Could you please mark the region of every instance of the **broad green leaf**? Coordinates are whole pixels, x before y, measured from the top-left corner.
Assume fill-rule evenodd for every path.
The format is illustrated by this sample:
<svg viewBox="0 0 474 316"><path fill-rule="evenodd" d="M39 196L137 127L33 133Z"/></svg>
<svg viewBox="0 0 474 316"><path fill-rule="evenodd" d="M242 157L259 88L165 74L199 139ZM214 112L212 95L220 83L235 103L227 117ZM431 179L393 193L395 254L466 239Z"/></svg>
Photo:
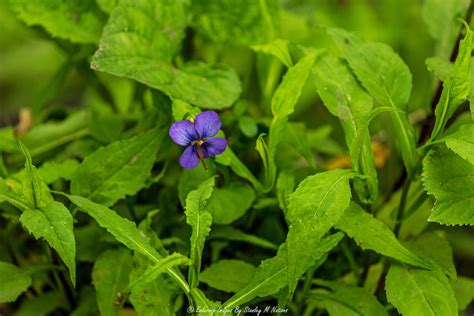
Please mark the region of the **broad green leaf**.
<svg viewBox="0 0 474 316"><path fill-rule="evenodd" d="M239 44L244 45L260 43L273 36L273 23L276 13L276 1L272 0L268 1L240 0L215 1L199 0L193 0L192 5L193 20L198 33L214 42L230 44Z"/></svg>
<svg viewBox="0 0 474 316"><path fill-rule="evenodd" d="M201 272L200 281L203 282L216 289L227 292L237 292L245 286L252 280L256 270L256 268L252 265L243 261L232 259L234 260L221 260L213 264Z"/></svg>
<svg viewBox="0 0 474 316"><path fill-rule="evenodd" d="M19 220L36 239L44 238L53 249L55 249L68 268L72 283L75 284L76 278L76 265L75 261L76 251L75 239L73 229L73 217L67 208L60 202L54 201L40 209L28 209L23 212Z"/></svg>
<svg viewBox="0 0 474 316"><path fill-rule="evenodd" d="M268 249L277 250L278 248L276 245L264 239L257 236L245 233L237 229L230 226L214 226L210 234L209 239L219 238L234 241L239 241L248 243L257 246Z"/></svg>
<svg viewBox="0 0 474 316"><path fill-rule="evenodd" d="M149 283L139 283L131 289L131 292L129 298L134 308L139 315L150 316L162 315L165 316L174 316L176 313L175 309L181 295L178 287L171 283L165 276L161 275L155 280ZM146 258L139 254L134 254L134 266L130 276L130 283L136 283L137 279L142 277L143 274L152 263Z"/></svg>
<svg viewBox="0 0 474 316"><path fill-rule="evenodd" d="M447 225L474 225L474 166L447 148L443 146L432 150L423 161L423 183L428 193L436 198L436 203L428 220Z"/></svg>
<svg viewBox="0 0 474 316"><path fill-rule="evenodd" d="M63 293L57 290L46 292L41 295L28 300L24 301L20 308L16 311L15 316L36 316L51 315L59 308L67 309L67 305Z"/></svg>
<svg viewBox="0 0 474 316"><path fill-rule="evenodd" d="M377 102L383 106L402 110L406 112L408 109L407 104L411 93L412 85L412 76L408 67L398 55L387 45L380 43L366 43L353 34L339 29L331 29L329 32L362 85ZM415 130L408 119L407 113L402 113L394 111L389 113L390 118L394 127L397 142L403 158L407 171L411 177L414 173L414 169L418 159L416 148Z"/></svg>
<svg viewBox="0 0 474 316"><path fill-rule="evenodd" d="M454 292L458 305L458 311L464 311L474 299L474 280L470 278L464 277L459 277L454 280L450 280L451 286Z"/></svg>
<svg viewBox="0 0 474 316"><path fill-rule="evenodd" d="M122 249L108 250L101 255L97 260L94 265L92 273L92 282L96 290L97 301L99 309L101 315L106 316L112 316L116 315L122 304L120 301L120 296L125 295L129 281L129 275L132 269L132 256L129 250L121 248Z"/></svg>
<svg viewBox="0 0 474 316"><path fill-rule="evenodd" d="M4 262L0 262L0 303L14 302L18 297L22 293L31 285L32 281L30 277L19 268L12 264Z"/></svg>
<svg viewBox="0 0 474 316"><path fill-rule="evenodd" d="M442 0L427 0L423 3L422 14L423 20L427 26L428 32L436 41L435 54L447 61L455 44L455 41L459 31L459 22L457 18L465 18L465 13L469 5L469 0L452 0L448 1Z"/></svg>
<svg viewBox="0 0 474 316"><path fill-rule="evenodd" d="M260 52L265 54L272 55L282 62L285 66L289 68L293 66L293 63L289 52L288 45L288 40L276 39L265 44L251 46L251 49L256 52Z"/></svg>
<svg viewBox="0 0 474 316"><path fill-rule="evenodd" d="M258 126L256 121L253 117L247 116L243 116L239 117L238 122L239 128L245 136L249 138L253 138L257 135L258 131Z"/></svg>
<svg viewBox="0 0 474 316"><path fill-rule="evenodd" d="M454 68L451 74L443 83L443 90L439 101L436 106L435 113L436 121L431 136L431 140L434 140L438 138L444 129L449 119L454 113L470 96L471 81L471 55L473 46L472 42L473 38L471 29L466 24L466 35L459 45L459 51L454 64Z"/></svg>
<svg viewBox="0 0 474 316"><path fill-rule="evenodd" d="M96 314L99 312L98 309L95 290L92 285L86 285L81 288L79 295L77 308L69 316L87 316Z"/></svg>
<svg viewBox="0 0 474 316"><path fill-rule="evenodd" d="M304 157L311 167L315 169L316 167L316 162L313 154L311 150L311 145L308 136L308 131L304 123L289 123L287 126L286 136L286 140L300 155Z"/></svg>
<svg viewBox="0 0 474 316"><path fill-rule="evenodd" d="M471 71L471 88L469 100L470 106L471 117L474 121L474 58L471 58L471 65L470 63Z"/></svg>
<svg viewBox="0 0 474 316"><path fill-rule="evenodd" d="M163 92L173 98L177 98L198 106L207 108L220 109L228 107L237 99L241 91L240 81L235 71L228 66L216 64L210 65L196 62L186 63L177 68L172 63L174 56L179 52L188 18L188 1L160 0L125 0L120 2L113 11L101 37L99 48L95 54L91 63L91 68L122 77L131 78Z"/></svg>
<svg viewBox="0 0 474 316"><path fill-rule="evenodd" d="M446 146L467 161L474 165L474 123L470 123L461 125L456 131L444 137L439 140L445 142Z"/></svg>
<svg viewBox="0 0 474 316"><path fill-rule="evenodd" d="M68 199L83 211L95 219L100 226L107 229L116 239L130 249L142 254L155 263L159 262L161 258L160 254L150 245L149 241L143 233L139 231L134 223L116 214L115 212L104 206L93 202L86 198L80 196L70 195L66 195ZM185 292L189 292L189 287L183 278L174 271L168 269L167 273Z"/></svg>
<svg viewBox="0 0 474 316"><path fill-rule="evenodd" d="M458 315L457 310L457 303L452 289L446 276L441 271L430 271L412 268L404 267L397 265L392 265L389 270L386 279L385 285L387 298L389 302L393 304L402 315L411 316L432 316L437 315L454 316Z"/></svg>
<svg viewBox="0 0 474 316"><path fill-rule="evenodd" d="M245 165L234 153L229 146L228 146L223 154L216 156L215 161L223 165L228 166L239 176L243 178L248 180L253 186L257 192L261 192L263 189L261 184L258 180Z"/></svg>
<svg viewBox="0 0 474 316"><path fill-rule="evenodd" d="M106 206L110 206L127 195L132 195L136 193L145 186L146 182L150 175L150 172L154 163L156 154L161 145L165 132L163 129L156 128L128 139L115 142L105 147L99 149L85 159L81 164L74 175L71 182L71 193L74 195L80 195L86 197L95 202L100 203Z"/></svg>
<svg viewBox="0 0 474 316"><path fill-rule="evenodd" d="M381 254L418 267L429 268L431 267L421 259L406 248L400 243L389 227L388 227L370 214L366 212L357 204L353 201L347 209L342 217L336 225L337 228L343 231L355 241L361 248L365 250L369 249Z"/></svg>
<svg viewBox="0 0 474 316"><path fill-rule="evenodd" d="M276 185L278 199L280 208L286 212L288 204L288 198L291 193L295 190L295 175L288 170L284 170L279 173Z"/></svg>
<svg viewBox="0 0 474 316"><path fill-rule="evenodd" d="M239 291L222 305L226 308L232 308L246 303L257 297L265 297L276 293L280 290L288 285L288 256L286 243L279 247L279 250L276 256L265 260L258 266L252 281ZM336 246L344 235L340 233L336 233L320 240L312 254L314 262L319 260Z"/></svg>
<svg viewBox="0 0 474 316"><path fill-rule="evenodd" d="M78 161L74 159L66 159L66 160L59 162L52 161L48 161L41 165L38 169L38 173L41 178L46 184L50 184L60 179L71 180L79 165Z"/></svg>
<svg viewBox="0 0 474 316"><path fill-rule="evenodd" d="M340 119L345 135L346 144L351 150L351 155L354 169L358 172L367 176L367 187L365 187L364 181L359 179L355 180L354 184L361 200L365 203L371 203L377 198L378 192L378 179L371 147L371 137L367 126L365 126L365 121L369 118L373 105L373 100L361 87L346 65L341 60L329 55L325 55L318 59L313 70L317 90L329 111ZM356 137L360 137L364 140L358 148L363 154L359 155L352 150Z"/></svg>
<svg viewBox="0 0 474 316"><path fill-rule="evenodd" d="M351 315L372 316L379 316L388 315L388 314L384 307L367 289L343 284L335 282L325 282L327 281L319 283L322 285L332 290L331 292L316 290L308 294L309 299L310 298L324 301L326 308L331 316L347 316Z"/></svg>
<svg viewBox="0 0 474 316"><path fill-rule="evenodd" d="M14 11L18 14L19 18L29 25L40 25L54 37L69 40L75 43L86 44L98 42L103 26L103 16L93 0L9 0Z"/></svg>
<svg viewBox="0 0 474 316"><path fill-rule="evenodd" d="M186 212L186 221L192 229L192 233L190 239L190 256L192 263L192 265L189 270L189 282L192 288L197 287L199 280L199 276L201 265L201 258L206 238L211 230L212 220L212 216L207 210L206 204L213 192L215 180L214 178L210 178L202 183L197 189L189 193L186 199L185 214Z"/></svg>
<svg viewBox="0 0 474 316"><path fill-rule="evenodd" d="M132 282L130 283L129 288L132 288L155 281L156 279L168 269L181 265L187 265L191 264L190 259L178 253L174 253L163 258L157 263L149 267L143 274L138 277Z"/></svg>
<svg viewBox="0 0 474 316"><path fill-rule="evenodd" d="M175 121L184 120L186 120L192 118L194 119L201 111L197 108L192 106L188 103L184 101L177 99L173 99L172 102L172 111L173 117Z"/></svg>
<svg viewBox="0 0 474 316"><path fill-rule="evenodd" d="M292 295L300 278L315 262L314 253L318 251L318 246L324 236L339 220L350 203L351 195L349 180L353 175L352 171L335 169L331 171L316 174L308 177L300 183L294 193L289 196L288 210L286 216L289 223L289 231L287 236L288 266L288 284L290 297Z"/></svg>
<svg viewBox="0 0 474 316"><path fill-rule="evenodd" d="M207 207L209 212L212 216L213 223L221 225L229 224L243 216L253 203L256 197L255 192L250 186L239 183L235 183L221 188L215 188L208 202L208 206ZM239 200L239 204L235 202Z"/></svg>
<svg viewBox="0 0 474 316"><path fill-rule="evenodd" d="M456 269L454 265L452 249L450 243L445 239L440 237L434 233L425 233L413 241L406 243L407 248L409 249L427 262L433 261L437 267L440 267L443 272L451 278L456 279Z"/></svg>
<svg viewBox="0 0 474 316"><path fill-rule="evenodd" d="M438 57L429 57L431 58L427 58L425 62L428 69L436 75L436 77L442 81L444 81L449 78L449 77L452 72L454 67L452 63L448 61Z"/></svg>

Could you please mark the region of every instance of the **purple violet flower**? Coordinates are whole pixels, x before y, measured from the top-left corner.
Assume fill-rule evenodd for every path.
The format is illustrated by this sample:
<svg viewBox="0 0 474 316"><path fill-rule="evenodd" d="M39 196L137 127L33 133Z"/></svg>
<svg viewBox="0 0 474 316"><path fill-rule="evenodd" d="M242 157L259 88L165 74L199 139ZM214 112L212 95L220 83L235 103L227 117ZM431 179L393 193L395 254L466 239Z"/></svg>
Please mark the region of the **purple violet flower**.
<svg viewBox="0 0 474 316"><path fill-rule="evenodd" d="M221 122L217 113L213 111L206 111L197 115L194 123L188 120L182 120L175 123L170 127L169 135L176 144L187 147L182 154L179 160L181 166L187 169L193 169L199 164L200 160L207 171L204 158L212 157L225 151L227 144L226 138L210 138L217 134L221 127Z"/></svg>

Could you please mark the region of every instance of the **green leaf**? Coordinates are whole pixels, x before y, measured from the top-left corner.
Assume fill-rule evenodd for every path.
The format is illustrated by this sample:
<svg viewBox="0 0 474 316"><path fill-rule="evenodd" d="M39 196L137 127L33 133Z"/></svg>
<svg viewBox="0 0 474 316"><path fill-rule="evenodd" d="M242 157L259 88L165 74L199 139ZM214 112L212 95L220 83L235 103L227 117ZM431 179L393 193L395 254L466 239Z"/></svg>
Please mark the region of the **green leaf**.
<svg viewBox="0 0 474 316"><path fill-rule="evenodd" d="M258 266L252 281L239 291L222 305L226 308L232 308L243 304L250 301L256 297L265 297L276 293L281 289L288 285L288 256L286 243L279 247L279 250L276 256L265 260ZM320 240L316 245L312 254L314 262L319 260L336 246L343 237L343 233L336 233Z"/></svg>
<svg viewBox="0 0 474 316"><path fill-rule="evenodd" d="M213 223L221 225L229 224L243 216L253 203L256 197L255 192L250 186L243 185L240 183L235 183L225 187L214 189L213 193L208 202L208 210L212 217ZM239 200L239 204L235 202Z"/></svg>
<svg viewBox="0 0 474 316"><path fill-rule="evenodd" d="M440 0L426 0L423 5L422 12L423 20L427 26L428 32L436 41L436 45L435 49L436 55L448 61L459 31L459 24L457 18L464 18L469 5L470 0L452 0L448 1Z"/></svg>
<svg viewBox="0 0 474 316"><path fill-rule="evenodd" d="M194 24L198 33L214 42L235 45L236 43L244 45L259 43L273 36L273 21L276 9L275 1L234 0L220 1L194 0L192 3L192 9Z"/></svg>
<svg viewBox="0 0 474 316"><path fill-rule="evenodd" d="M59 162L52 161L48 161L41 165L38 169L38 173L41 178L46 184L50 184L60 179L71 180L79 165L78 161L74 159L66 159L66 160Z"/></svg>
<svg viewBox="0 0 474 316"><path fill-rule="evenodd" d="M253 138L256 136L258 132L258 128L256 120L252 117L248 116L240 116L238 120L239 128L245 136L249 138Z"/></svg>
<svg viewBox="0 0 474 316"><path fill-rule="evenodd" d="M289 196L288 210L286 216L289 223L289 231L287 237L288 261L288 280L289 294L292 295L300 278L315 262L315 252L318 252L318 247L323 237L339 220L350 203L351 196L349 180L353 175L352 171L336 169L310 176L301 182L293 194Z"/></svg>
<svg viewBox="0 0 474 316"><path fill-rule="evenodd" d="M330 316L347 316L351 315L372 316L377 316L388 315L388 314L384 307L367 289L343 284L335 282L329 282L325 281L317 283L331 289L333 292L327 292L319 290L314 291L308 294L308 297L314 299L323 300Z"/></svg>
<svg viewBox="0 0 474 316"><path fill-rule="evenodd" d="M11 188L4 179L0 178L0 202L7 202L21 210L25 210L34 207L25 203L24 199Z"/></svg>
<svg viewBox="0 0 474 316"><path fill-rule="evenodd" d="M66 195L71 202L95 219L100 226L107 229L116 239L128 248L144 255L155 263L159 262L161 257L157 251L151 246L149 241L141 231L140 232L134 223L116 214L115 212L104 206L93 202L86 198L80 196L70 195ZM172 279L186 292L188 292L189 288L184 279L173 270L168 269L167 272Z"/></svg>
<svg viewBox="0 0 474 316"><path fill-rule="evenodd" d="M165 132L163 129L157 128L128 139L115 142L105 147L99 149L85 159L81 164L74 175L71 182L71 193L74 195L80 195L88 198L93 201L104 205L109 206L128 195L133 195L144 187L149 176L154 163L156 154L161 145Z"/></svg>
<svg viewBox="0 0 474 316"><path fill-rule="evenodd" d="M97 4L100 8L100 9L106 13L110 14L118 3L120 1L118 0L96 0Z"/></svg>
<svg viewBox="0 0 474 316"><path fill-rule="evenodd" d="M228 166L239 176L243 178L248 180L253 186L257 192L263 191L262 185L258 180L251 172L234 153L228 145L225 152L220 155L216 156L216 162L223 165Z"/></svg>
<svg viewBox="0 0 474 316"><path fill-rule="evenodd" d="M172 102L172 111L173 117L175 121L183 120L187 120L191 118L193 119L200 113L201 113L200 109L192 106L188 103L184 101L177 99L173 99Z"/></svg>
<svg viewBox="0 0 474 316"><path fill-rule="evenodd" d="M163 273L168 269L170 269L176 266L183 265L190 265L191 263L190 259L184 256L179 253L174 253L167 256L162 259L157 263L149 267L143 274L138 277L132 282L130 283L129 288L133 288L137 286L143 285L154 281Z"/></svg>
<svg viewBox="0 0 474 316"><path fill-rule="evenodd" d="M74 286L76 279L76 262L75 264L76 248L73 227L73 217L67 208L60 202L54 201L40 209L28 209L23 212L19 220L36 239L44 238L53 249L55 249L68 268L71 280Z"/></svg>
<svg viewBox="0 0 474 316"><path fill-rule="evenodd" d="M346 144L350 150L354 169L358 172L368 176L366 188L362 179L356 179L354 183L357 192L363 203L371 203L377 198L378 192L378 179L371 147L371 139L369 130L365 123L368 119L372 110L373 104L372 98L364 91L350 71L348 67L341 60L329 55L325 55L318 59L313 70L317 90L329 111L340 119L345 135ZM357 137L361 137L364 141L356 148L363 153L360 155L353 150L353 145Z"/></svg>
<svg viewBox="0 0 474 316"><path fill-rule="evenodd" d="M264 191L268 192L273 187L276 177L275 155L277 154L277 147L285 138L288 121L288 116L293 112L307 78L316 59L321 53L321 51L316 51L305 56L293 67L289 68L282 81L274 93L271 103L271 107L274 117L271 124L269 134L269 144L267 146L263 138L263 134L259 136L256 147L264 163L265 177Z"/></svg>
<svg viewBox="0 0 474 316"><path fill-rule="evenodd" d="M293 63L289 52L288 45L288 40L277 39L265 44L251 46L251 49L255 51L274 56L275 57L282 62L285 66L289 68L293 66Z"/></svg>
<svg viewBox="0 0 474 316"><path fill-rule="evenodd" d="M25 301L17 311L16 310L15 316L42 316L51 315L59 308L67 309L67 306L64 297L64 293L57 290L46 292L41 295Z"/></svg>
<svg viewBox="0 0 474 316"><path fill-rule="evenodd" d="M35 208L39 208L44 206L52 201L49 191L45 186L42 180L39 176L38 172L36 168L32 163L32 159L28 151L21 141L20 143L20 147L26 159L25 166L25 174L23 178L22 184L23 192L23 196L27 203Z"/></svg>
<svg viewBox="0 0 474 316"><path fill-rule="evenodd" d="M437 139L444 129L449 119L454 113L470 96L471 81L471 55L473 46L472 42L473 38L471 29L466 24L466 35L463 40L460 41L458 55L455 61L453 70L449 77L443 83L443 88L441 96L435 110L436 121L431 136L431 140Z"/></svg>
<svg viewBox="0 0 474 316"><path fill-rule="evenodd" d="M18 15L27 25L40 25L54 37L61 39L65 39L75 43L85 44L98 42L103 26L103 16L100 11L96 6L94 0L9 0L13 9Z"/></svg>
<svg viewBox="0 0 474 316"><path fill-rule="evenodd" d="M452 63L448 61L438 57L429 57L431 58L427 58L425 62L428 69L429 70L435 74L441 81L444 81L449 78L449 77L452 72L454 67Z"/></svg>
<svg viewBox="0 0 474 316"><path fill-rule="evenodd" d="M198 106L207 108L218 109L229 107L238 97L241 91L240 81L235 71L230 66L215 64L211 65L195 62L184 64L177 68L171 63L175 55L179 52L188 18L188 1L161 0L125 0L120 2L113 11L101 37L99 48L95 54L91 63L91 68L119 76L133 79L159 90L173 98L177 98Z"/></svg>
<svg viewBox="0 0 474 316"><path fill-rule="evenodd" d="M308 131L304 123L290 123L287 125L286 140L301 156L303 156L312 168L316 169L316 162L313 154L311 150L311 145L308 136Z"/></svg>
<svg viewBox="0 0 474 316"><path fill-rule="evenodd" d="M253 245L268 249L277 250L278 248L276 245L260 237L245 233L235 228L228 226L214 226L210 234L209 239L219 238L228 240L246 242Z"/></svg>
<svg viewBox="0 0 474 316"><path fill-rule="evenodd" d="M201 259L206 237L207 237L211 229L212 221L212 216L207 210L206 204L213 192L215 179L211 178L202 183L197 189L189 193L186 199L185 214L186 212L186 222L192 227L192 233L190 239L190 256L192 263L192 265L189 270L189 282L192 288L197 287L199 280L199 276L201 265Z"/></svg>
<svg viewBox="0 0 474 316"><path fill-rule="evenodd" d="M96 290L97 301L99 309L101 315L108 316L113 316L117 314L123 302L120 302L120 296L125 295L129 281L129 275L132 269L132 256L129 250L121 248L122 249L108 250L101 255L97 260L94 265L92 273L92 282Z"/></svg>
<svg viewBox="0 0 474 316"><path fill-rule="evenodd" d="M459 277L454 280L450 280L451 286L454 292L458 305L458 311L464 311L474 299L474 280L470 278L464 277Z"/></svg>
<svg viewBox="0 0 474 316"><path fill-rule="evenodd" d="M288 204L288 198L291 193L295 190L295 178L294 174L287 170L282 170L279 174L276 185L278 199L280 208L286 212Z"/></svg>
<svg viewBox="0 0 474 316"><path fill-rule="evenodd" d="M407 248L409 249L427 262L434 262L438 268L439 266L443 272L451 278L456 279L456 269L454 265L452 249L449 242L445 239L440 237L434 233L429 232L423 234L414 241L406 243Z"/></svg>
<svg viewBox="0 0 474 316"><path fill-rule="evenodd" d="M249 283L255 274L256 268L252 265L243 261L237 260L220 260L210 266L201 273L200 277L200 281L203 282L216 289L227 292L237 292Z"/></svg>
<svg viewBox="0 0 474 316"><path fill-rule="evenodd" d="M176 314L176 305L179 304L179 299L181 295L178 287L171 283L165 276L161 275L155 280L149 283L139 283L131 289L131 292L129 298L134 308L139 315L156 316L154 315L173 316ZM136 280L141 277L150 266L151 261L139 254L134 254L134 266L130 276L130 283L136 283Z"/></svg>
<svg viewBox="0 0 474 316"><path fill-rule="evenodd" d="M450 285L446 276L441 271L430 271L404 267L397 265L392 265L389 270L386 279L386 293L388 301L393 304L402 315L411 316L439 315L454 316L458 315L457 310L457 303Z"/></svg>
<svg viewBox="0 0 474 316"><path fill-rule="evenodd" d="M418 267L429 268L431 267L421 259L406 248L401 244L391 230L383 223L365 211L357 204L353 201L347 209L342 217L336 225L337 228L343 231L355 241L361 248L365 250L369 249L381 254Z"/></svg>
<svg viewBox="0 0 474 316"><path fill-rule="evenodd" d="M0 303L14 302L18 297L22 293L31 285L32 281L30 277L20 269L14 265L9 263L4 262L0 262Z"/></svg>
<svg viewBox="0 0 474 316"><path fill-rule="evenodd" d="M461 125L456 131L440 139L440 141L444 141L447 147L463 158L469 162L474 165L474 124L470 122L471 123Z"/></svg>
<svg viewBox="0 0 474 316"><path fill-rule="evenodd" d="M379 104L383 106L402 110L406 112L408 109L407 105L410 95L412 87L412 76L408 67L399 56L395 53L391 47L381 43L368 43L364 42L355 35L340 29L330 29L329 32L362 85ZM418 158L416 147L415 131L408 119L407 113L402 113L395 111L389 113L390 118L394 127L397 142L403 158L407 171L410 176L414 175L415 168Z"/></svg>
<svg viewBox="0 0 474 316"><path fill-rule="evenodd" d="M474 225L474 208L472 207L474 199L474 166L447 148L443 146L432 150L423 161L423 175L422 179L425 188L428 193L435 196L436 200L435 205L428 220L447 225Z"/></svg>

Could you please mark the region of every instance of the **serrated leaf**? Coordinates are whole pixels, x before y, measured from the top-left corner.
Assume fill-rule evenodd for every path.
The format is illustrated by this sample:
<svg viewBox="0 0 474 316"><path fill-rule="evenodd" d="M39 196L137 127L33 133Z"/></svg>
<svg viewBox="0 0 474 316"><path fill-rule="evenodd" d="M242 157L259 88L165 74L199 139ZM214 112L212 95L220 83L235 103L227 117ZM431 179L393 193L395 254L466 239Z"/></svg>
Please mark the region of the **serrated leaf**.
<svg viewBox="0 0 474 316"><path fill-rule="evenodd" d="M274 56L275 57L282 62L285 66L289 68L293 66L293 63L289 52L288 45L288 40L276 39L266 44L254 45L250 48L255 51Z"/></svg>
<svg viewBox="0 0 474 316"><path fill-rule="evenodd" d="M200 275L200 281L203 282L216 289L227 292L237 292L250 282L255 274L256 268L252 265L243 261L232 259L234 260L221 260L204 269Z"/></svg>
<svg viewBox="0 0 474 316"><path fill-rule="evenodd" d="M163 258L157 263L153 265L148 267L148 268L143 274L138 277L132 282L130 283L129 288L133 288L137 286L141 286L154 281L163 273L168 269L172 268L179 265L190 265L191 263L190 259L184 256L179 253L174 253Z"/></svg>
<svg viewBox="0 0 474 316"><path fill-rule="evenodd" d="M440 139L440 141L444 141L447 147L463 158L469 162L474 165L474 123L470 123L461 125L456 131Z"/></svg>
<svg viewBox="0 0 474 316"><path fill-rule="evenodd" d="M235 184L220 188L215 188L212 195L209 200L207 208L212 217L213 224L224 225L229 224L243 216L253 203L256 197L255 192L250 186L246 186L241 184L235 183ZM235 202L239 200L239 204Z"/></svg>
<svg viewBox="0 0 474 316"><path fill-rule="evenodd" d="M70 195L66 195L68 199L83 211L95 219L98 224L110 233L120 242L130 249L140 253L155 263L159 262L161 258L160 254L151 246L149 241L141 231L140 232L134 223L116 214L115 212L104 206L93 202L86 198L80 196ZM189 291L189 287L182 278L183 277L179 275L174 271L168 269L167 272L174 281L182 287L184 291Z"/></svg>
<svg viewBox="0 0 474 316"><path fill-rule="evenodd" d="M397 265L392 265L389 270L386 279L386 293L388 301L393 304L402 315L411 316L428 316L439 315L454 316L458 315L457 310L457 303L450 285L446 276L441 271L430 271L404 267Z"/></svg>
<svg viewBox="0 0 474 316"><path fill-rule="evenodd" d="M367 289L343 284L335 282L323 282L320 284L329 287L333 292L324 292L320 290L312 291L314 292L308 294L309 298L315 298L313 299L323 300L330 316L347 316L351 315L372 316L377 316L388 315L388 314L384 307Z"/></svg>
<svg viewBox="0 0 474 316"><path fill-rule="evenodd" d="M465 18L465 13L469 5L469 0L452 0L448 1L440 0L427 0L423 3L422 14L423 20L427 27L429 33L436 41L436 55L446 60L449 59L452 50L459 30L459 23L456 18Z"/></svg>
<svg viewBox="0 0 474 316"><path fill-rule="evenodd" d="M273 30L273 19L276 14L276 1L271 1L237 0L217 1L196 0L192 2L192 8L194 24L198 33L214 42L234 45L237 43L243 45L253 44L262 42L267 38L271 38Z"/></svg>
<svg viewBox="0 0 474 316"><path fill-rule="evenodd" d="M14 265L9 263L4 262L0 262L0 303L5 303L12 302L16 300L20 294L27 290L27 288L31 285L32 281L30 277L20 269Z"/></svg>
<svg viewBox="0 0 474 316"><path fill-rule="evenodd" d="M163 129L156 128L128 139L115 142L105 147L99 149L85 159L81 164L74 175L71 182L71 194L86 197L93 201L104 205L109 206L128 195L133 195L145 186L147 180L155 160L156 153L160 147L165 133Z"/></svg>
<svg viewBox="0 0 474 316"><path fill-rule="evenodd" d="M429 233L429 232L422 235L413 241L406 243L406 246L414 253L427 262L431 261L447 275L451 278L456 279L456 269L454 265L452 249L450 243L445 239L440 237L434 233Z"/></svg>
<svg viewBox="0 0 474 316"><path fill-rule="evenodd" d="M411 93L412 85L412 76L408 67L398 55L387 45L380 43L370 42L366 43L353 34L343 30L337 29L330 29L329 32L362 85L377 102L383 106L402 110L406 112L408 109L407 104ZM415 132L413 127L409 121L407 113L402 113L395 111L389 113L390 118L393 125L396 138L405 165L410 176L414 175L414 169L418 159L418 155L416 151L416 145Z"/></svg>
<svg viewBox="0 0 474 316"><path fill-rule="evenodd" d="M289 223L289 231L287 236L288 262L288 284L290 297L292 295L301 276L315 263L314 252L319 250L317 247L323 237L339 220L350 203L351 196L349 180L353 175L352 171L336 169L310 176L301 182L293 194L289 196L288 210L286 216Z"/></svg>
<svg viewBox="0 0 474 316"><path fill-rule="evenodd" d="M173 58L179 51L188 19L188 1L160 0L125 0L120 2L113 11L101 37L99 48L92 60L91 67L97 70L123 77L131 78L163 92L173 98L177 98L198 106L207 108L218 109L229 107L238 97L241 91L240 81L235 71L228 66L219 64L208 65L196 62L186 63L177 68L171 63Z"/></svg>
<svg viewBox="0 0 474 316"><path fill-rule="evenodd" d="M40 209L29 209L24 211L20 217L20 221L33 236L37 239L44 238L53 249L55 249L68 268L72 283L75 284L76 278L76 267L75 260L76 248L73 227L73 217L67 208L60 202L54 201Z"/></svg>
<svg viewBox="0 0 474 316"><path fill-rule="evenodd" d="M449 119L454 113L470 96L471 81L471 57L473 45L472 43L473 39L471 30L466 24L466 36L460 41L459 48L459 52L454 63L454 68L449 77L443 83L443 88L441 96L435 110L436 121L431 136L431 140L437 139L444 129Z"/></svg>
<svg viewBox="0 0 474 316"><path fill-rule="evenodd" d="M364 250L371 249L381 254L418 267L429 268L431 267L421 259L406 248L400 243L389 227L365 211L356 203L352 202L339 221L335 226L339 229L343 231L349 236Z"/></svg>
<svg viewBox="0 0 474 316"><path fill-rule="evenodd" d="M474 166L444 146L432 150L423 161L423 184L429 194L435 196L436 200L435 205L429 218L430 221L434 221L446 225L474 225Z"/></svg>
<svg viewBox="0 0 474 316"><path fill-rule="evenodd" d="M346 144L351 150L351 155L354 169L358 172L368 176L367 183L367 187L362 180L357 179L354 183L355 188L361 200L365 203L371 203L377 198L378 192L378 179L371 147L371 139L369 130L364 123L369 118L373 105L373 100L361 87L346 65L341 60L329 55L325 55L317 60L313 69L316 87L325 105L331 113L340 119L345 135ZM358 149L362 152L360 155L352 150L356 137L362 137L363 140Z"/></svg>
<svg viewBox="0 0 474 316"><path fill-rule="evenodd" d="M199 185L197 189L189 193L186 199L185 214L186 212L186 222L192 227L192 233L190 239L190 256L192 263L192 265L189 270L189 282L192 287L197 287L199 280L199 276L201 265L201 259L205 241L211 229L212 221L212 216L207 210L206 204L213 192L215 180L214 178L210 178Z"/></svg>
<svg viewBox="0 0 474 316"><path fill-rule="evenodd" d="M40 25L54 37L69 40L75 43L85 44L97 42L101 33L103 25L103 16L95 4L95 0L9 0L14 11L18 14L19 18L29 25Z"/></svg>
<svg viewBox="0 0 474 316"><path fill-rule="evenodd" d="M129 250L121 248L123 249L108 250L101 255L97 260L94 265L92 273L92 282L96 290L96 296L100 314L106 316L112 316L116 315L121 307L120 296L125 295L129 281L129 275L132 269L132 256Z"/></svg>

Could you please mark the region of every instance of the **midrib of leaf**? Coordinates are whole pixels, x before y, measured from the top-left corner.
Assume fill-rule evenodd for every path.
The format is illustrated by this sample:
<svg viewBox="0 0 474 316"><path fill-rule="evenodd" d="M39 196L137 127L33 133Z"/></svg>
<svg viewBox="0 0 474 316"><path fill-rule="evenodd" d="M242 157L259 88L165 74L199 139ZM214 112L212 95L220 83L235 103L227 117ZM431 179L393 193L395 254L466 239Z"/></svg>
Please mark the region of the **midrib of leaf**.
<svg viewBox="0 0 474 316"><path fill-rule="evenodd" d="M411 278L416 287L419 291L421 294L422 299L423 299L430 308L433 315L435 315L434 310L435 310L427 298L425 297L423 289L422 289L416 281L416 280L412 274L408 272L409 277Z"/></svg>
<svg viewBox="0 0 474 316"><path fill-rule="evenodd" d="M5 201L23 210L31 209L32 207L25 204L22 200L9 196L2 194L0 194L0 201L3 199Z"/></svg>
<svg viewBox="0 0 474 316"><path fill-rule="evenodd" d="M87 198L92 200L93 196L101 190L107 183L107 181L114 177L117 174L128 164L129 160L127 160L127 162L125 164L118 166L108 178L104 180L102 184L96 189L87 196ZM142 148L135 154L132 156L137 156L141 154L149 144L155 140L154 138L150 138L149 142L146 143L146 146L142 146Z"/></svg>
<svg viewBox="0 0 474 316"><path fill-rule="evenodd" d="M223 306L226 308L231 308L235 306L238 306L240 302L246 302L245 299L247 297L267 283L268 283L277 276L286 271L288 269L284 268L282 269L281 269L275 273L270 277L266 279L245 294L239 297L233 301L229 301Z"/></svg>

